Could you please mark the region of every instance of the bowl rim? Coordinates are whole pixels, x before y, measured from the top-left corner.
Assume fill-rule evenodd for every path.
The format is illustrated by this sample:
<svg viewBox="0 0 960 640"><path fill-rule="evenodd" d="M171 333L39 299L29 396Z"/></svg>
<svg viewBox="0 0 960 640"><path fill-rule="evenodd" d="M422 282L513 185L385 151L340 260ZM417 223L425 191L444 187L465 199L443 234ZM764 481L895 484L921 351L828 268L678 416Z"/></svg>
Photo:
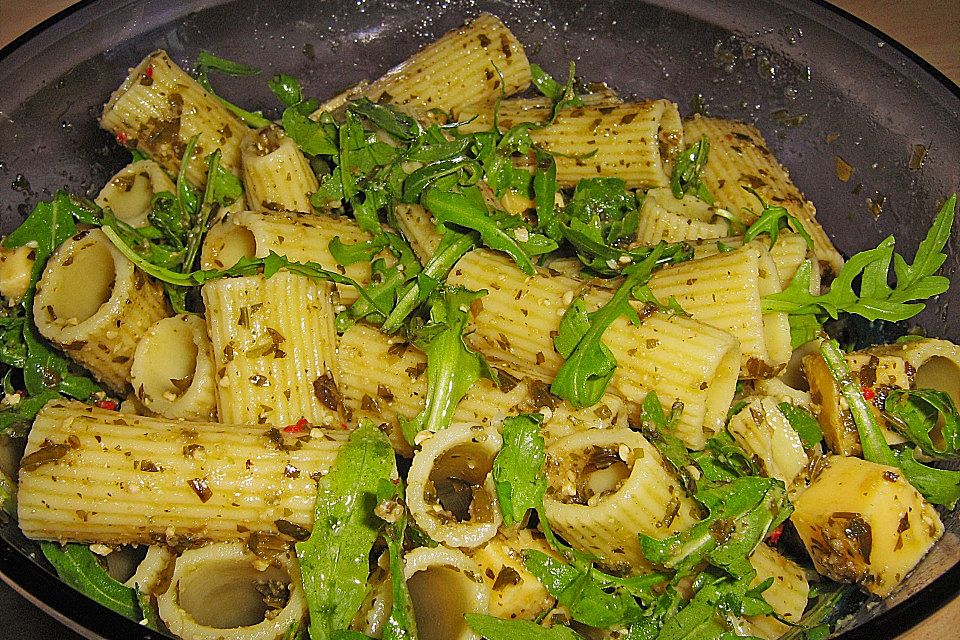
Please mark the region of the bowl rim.
<svg viewBox="0 0 960 640"><path fill-rule="evenodd" d="M0 534L0 579L26 600L74 632L93 640L110 640L117 638L136 640L158 640L172 638L169 634L156 632L94 601L55 577L53 572L40 566L45 560L28 558ZM960 596L960 558L955 564L910 597L837 637L846 640L872 640L878 637L894 637L918 625ZM892 47L928 75L932 81L960 100L960 86L916 52L881 30L842 8L824 0L800 0L800 4L819 8ZM0 49L0 64L32 43L39 37L92 5L127 2L136 0L80 0L56 13L20 35ZM214 0L206 6L222 4L230 0ZM655 0L644 0L650 4L666 4ZM789 4L781 0L771 0L778 4ZM816 16L807 17L822 24ZM791 8L798 9L792 1Z"/></svg>

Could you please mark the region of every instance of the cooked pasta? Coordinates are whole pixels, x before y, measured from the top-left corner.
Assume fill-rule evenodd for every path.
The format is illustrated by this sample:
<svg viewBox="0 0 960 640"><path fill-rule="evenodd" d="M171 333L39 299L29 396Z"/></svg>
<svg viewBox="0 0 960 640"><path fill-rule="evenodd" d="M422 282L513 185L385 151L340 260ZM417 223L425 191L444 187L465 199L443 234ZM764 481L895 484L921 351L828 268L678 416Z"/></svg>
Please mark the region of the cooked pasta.
<svg viewBox="0 0 960 640"><path fill-rule="evenodd" d="M56 344L111 389L121 392L129 387L132 361L138 341L155 322L169 315L168 305L159 284L151 280L120 253L99 229L79 233L60 246L44 269L42 278L37 284L33 307L34 319L41 334ZM77 281L85 283L82 287L76 285Z"/></svg>
<svg viewBox="0 0 960 640"><path fill-rule="evenodd" d="M136 154L91 201L60 193L0 243L0 443L27 436L18 470L0 471L0 504L61 574L80 558L90 583L80 589L135 618L187 640L371 637L470 640L512 638L678 638L800 635L826 621L844 589L884 597L895 590L945 532L938 508L960 501L960 475L929 465L960 457L960 347L946 340L910 337L845 353L825 334L832 316L907 320L947 286L934 269L942 263L955 200L947 200L913 263L882 248L843 260L803 196L753 125L697 115L685 121L671 100L626 98L573 72L566 86L529 61L520 41L499 18L483 13L377 78L316 99L295 77L278 74L269 83L284 109L235 105L211 92L208 71L255 75L255 69L203 53L194 79L160 50L145 57L109 98L99 123Z"/></svg>

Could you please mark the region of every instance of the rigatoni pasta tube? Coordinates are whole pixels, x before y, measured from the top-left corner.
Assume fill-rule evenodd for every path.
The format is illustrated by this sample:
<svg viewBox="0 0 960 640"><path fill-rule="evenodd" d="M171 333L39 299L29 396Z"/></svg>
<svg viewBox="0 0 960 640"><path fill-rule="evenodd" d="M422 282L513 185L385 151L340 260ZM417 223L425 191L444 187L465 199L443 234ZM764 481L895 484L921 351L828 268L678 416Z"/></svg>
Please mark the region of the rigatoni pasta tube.
<svg viewBox="0 0 960 640"><path fill-rule="evenodd" d="M523 47L506 26L494 15L483 13L471 22L444 35L365 88L361 94L372 100L427 110L438 109L457 115L462 108L468 105L493 101L502 94L510 95L526 89L530 82L530 68Z"/></svg>
<svg viewBox="0 0 960 640"><path fill-rule="evenodd" d="M481 640L468 626L463 616L468 613L489 614L489 589L482 579L480 570L476 563L461 551L442 546L432 548L420 547L406 554L404 574L413 604L419 640Z"/></svg>
<svg viewBox="0 0 960 640"><path fill-rule="evenodd" d="M350 218L298 212L256 212L246 211L231 216L211 229L204 242L201 254L202 267L221 269L233 266L240 257L267 257L271 251L297 262L316 262L326 269L339 271L363 285L369 284L371 274L370 263L364 260L345 267L338 264L329 249L330 242L338 237L346 245L370 239ZM350 304L360 296L351 286L337 286L343 304Z"/></svg>
<svg viewBox="0 0 960 640"><path fill-rule="evenodd" d="M239 540L255 532L277 533L280 520L305 528L311 527L316 493L315 477L328 471L347 435L343 431L317 429L291 435L263 425L229 425L172 421L107 411L74 401L50 401L38 415L29 436L19 475L18 520L27 538L86 543L193 545L206 540Z"/></svg>
<svg viewBox="0 0 960 640"><path fill-rule="evenodd" d="M661 241L672 242L710 238L720 238L727 234L727 222L715 215L715 208L691 195L686 195L680 199L675 198L670 188L658 187L647 192L638 215L637 242L644 245L655 245Z"/></svg>
<svg viewBox="0 0 960 640"><path fill-rule="evenodd" d="M548 485L544 502L546 516L554 530L577 549L596 555L602 564L612 570L630 573L649 566L641 550L638 534L642 533L657 538L664 538L693 524L698 518L697 508L670 472L659 452L639 433L629 428L582 431L558 441L548 448L546 466Z"/></svg>
<svg viewBox="0 0 960 640"><path fill-rule="evenodd" d="M781 288L776 268L766 248L758 244L751 243L736 250L665 267L654 273L647 286L660 301L675 298L680 306L695 319L728 332L739 340L741 349L740 378L759 378L770 377L786 364L791 354L790 331L786 313L762 313L761 296L779 292Z"/></svg>
<svg viewBox="0 0 960 640"><path fill-rule="evenodd" d="M518 124L525 123L539 124L550 120L553 106L549 98L542 96L531 98L513 98L500 101L496 112L498 126L503 132ZM494 103L476 103L467 106L460 110L458 119L464 123L457 128L460 133L472 133L492 130L494 122ZM610 107L624 103L613 90L604 87L596 93L579 95L583 107Z"/></svg>
<svg viewBox="0 0 960 640"><path fill-rule="evenodd" d="M33 306L34 319L40 333L62 349L73 359L89 370L99 380L116 392L123 392L129 385L133 355L138 341L155 322L170 315L162 288L119 252L101 230L95 229L76 234L57 249L49 260L37 285Z"/></svg>
<svg viewBox="0 0 960 640"><path fill-rule="evenodd" d="M701 448L710 434L722 429L735 389L740 362L740 350L736 338L726 332L684 316L656 312L647 314L637 326L621 317L604 332L603 341L613 352L618 364L609 391L637 404L652 390L668 405L680 400L684 406L675 433L690 447ZM552 336L557 335L562 315L575 296L584 291L588 308L594 309L610 298L611 292L589 288L582 281L543 269L534 276L525 275L507 258L485 250L476 250L469 253L456 264L448 277L448 283L474 290L486 290L488 294L471 306L472 324L468 338L473 348L519 372L548 382L553 380L563 363L562 357L555 351Z"/></svg>
<svg viewBox="0 0 960 640"><path fill-rule="evenodd" d="M749 398L749 403L730 419L727 429L736 441L753 460L757 462L763 475L781 480L788 489L794 490L792 497L796 496L796 491L801 490L803 486L793 487L794 481L807 467L809 460L797 433L780 410L776 399L768 397Z"/></svg>
<svg viewBox="0 0 960 640"><path fill-rule="evenodd" d="M692 142L705 135L710 143L709 159L702 174L702 180L716 199L716 204L743 218L742 222L748 225L755 221L761 210L759 200L742 187L746 186L755 189L768 204L782 206L799 219L813 240L814 252L819 260L836 275L844 261L815 217L815 209L791 181L788 171L774 158L757 127L739 122L705 117L697 115L683 123L684 137Z"/></svg>
<svg viewBox="0 0 960 640"><path fill-rule="evenodd" d="M242 177L246 199L250 208L254 210L313 212L309 196L318 190L319 183L309 163L296 143L277 125L270 125L261 129L246 131L241 142L241 153Z"/></svg>
<svg viewBox="0 0 960 640"><path fill-rule="evenodd" d="M297 560L288 554L280 554L273 563L268 564L240 543L214 543L201 548L187 550L176 559L173 573L168 589L157 598L159 615L170 630L179 637L188 640L280 640L306 619L307 607Z"/></svg>
<svg viewBox="0 0 960 640"><path fill-rule="evenodd" d="M172 180L157 163L151 160L139 160L128 165L115 174L101 190L95 200L96 204L105 209L110 209L117 218L135 227L145 227L148 223L147 215L151 212L153 197L157 194L163 192L175 193L176 188Z"/></svg>
<svg viewBox="0 0 960 640"><path fill-rule="evenodd" d="M419 527L433 539L453 547L468 548L479 546L494 536L502 522L500 508L492 475L493 462L502 444L502 438L494 426L483 427L462 424L449 427L429 436L420 442L421 448L414 457L407 479L406 500L411 515Z"/></svg>
<svg viewBox="0 0 960 640"><path fill-rule="evenodd" d="M341 424L342 406L339 389L340 377L336 359L337 340L330 284L282 271L268 278L261 275L236 278L223 278L207 282L201 289L216 369L217 410L220 421L228 423L254 423L284 426L305 419L312 424Z"/></svg>
<svg viewBox="0 0 960 640"><path fill-rule="evenodd" d="M151 413L174 419L210 421L216 418L215 372L211 346L204 319L194 314L181 314L158 321L150 328L137 345L131 370L131 381L137 398Z"/></svg>
<svg viewBox="0 0 960 640"><path fill-rule="evenodd" d="M344 405L355 421L365 417L379 423L385 422L391 426L390 434L396 448L405 450L406 446L397 441L396 427L398 418L412 419L424 409L427 390L425 353L399 337L385 335L375 328L357 323L339 338L338 360L341 372ZM626 417L626 407L622 399L607 393L595 406L577 409L551 394L546 383L500 369L498 385L483 377L475 383L456 407L452 422L480 425L494 424L506 416L530 412L541 412L544 416L541 430L548 441L583 429L609 427ZM369 362L376 362L379 366L371 367Z"/></svg>
<svg viewBox="0 0 960 640"><path fill-rule="evenodd" d="M207 156L218 148L221 152L221 166L236 174L239 168L239 145L246 126L193 78L173 62L164 51L155 51L134 67L120 87L110 96L100 120L100 126L113 133L119 142L131 148L140 150L172 174L177 174L189 140L199 135L195 152L188 162L187 177L192 184L202 185L206 182Z"/></svg>
<svg viewBox="0 0 960 640"><path fill-rule="evenodd" d="M782 621L773 615L753 616L746 618L747 630L750 634L769 640L775 640L791 629L790 623L799 623L808 601L810 588L804 569L765 544L760 544L749 558L750 563L757 573L750 586L755 587L768 579L773 578L771 586L762 592L763 599L773 608L774 613L787 622Z"/></svg>

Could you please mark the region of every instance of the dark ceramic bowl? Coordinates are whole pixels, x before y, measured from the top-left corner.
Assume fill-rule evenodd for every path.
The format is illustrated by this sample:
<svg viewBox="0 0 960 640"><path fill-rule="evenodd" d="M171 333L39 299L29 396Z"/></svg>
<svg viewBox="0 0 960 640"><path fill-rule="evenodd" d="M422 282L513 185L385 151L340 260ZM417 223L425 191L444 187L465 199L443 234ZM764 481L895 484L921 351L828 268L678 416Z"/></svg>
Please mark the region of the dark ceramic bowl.
<svg viewBox="0 0 960 640"><path fill-rule="evenodd" d="M253 108L276 106L263 81L281 69L302 78L310 95L327 96L361 79L372 78L481 9L500 15L528 48L531 59L563 78L570 58L585 79L608 82L625 95L671 98L686 115L700 102L709 114L755 122L803 191L816 203L823 225L845 253L868 249L893 232L903 250L911 255L944 197L960 187L960 90L906 49L855 19L822 3L796 0L759 3L750 1L572 2L421 0L417 2L347 0L217 1L104 0L80 4L35 29L0 52L0 219L4 233L15 227L34 203L62 187L89 195L129 158L95 123L102 104L132 66L151 50L162 48L188 67L202 48L264 68L261 79L215 79L223 94ZM95 638L153 638L160 637L75 594L56 579L12 523L0 530L0 571L5 579L51 614L84 635ZM955 513L945 516L946 535L895 596L872 608L859 611L843 637L891 637L926 617L960 591L960 521ZM960 324L949 312L960 300L957 287L917 319L933 334L960 341ZM836 155L854 167L852 179L842 183L835 174ZM960 258L955 233L946 272L953 280ZM917 144L928 150L921 167L909 166ZM868 201L881 204L879 217L868 209Z"/></svg>

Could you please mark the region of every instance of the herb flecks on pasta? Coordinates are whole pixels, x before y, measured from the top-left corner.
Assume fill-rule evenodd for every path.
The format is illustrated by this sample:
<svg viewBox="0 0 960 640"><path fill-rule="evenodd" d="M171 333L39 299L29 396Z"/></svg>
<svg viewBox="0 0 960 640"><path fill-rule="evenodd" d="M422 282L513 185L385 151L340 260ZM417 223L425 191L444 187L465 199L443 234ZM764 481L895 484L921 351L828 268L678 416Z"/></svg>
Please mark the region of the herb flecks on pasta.
<svg viewBox="0 0 960 640"><path fill-rule="evenodd" d="M381 76L323 99L283 72L265 80L279 105L253 105L215 94L215 73L258 80L256 68L202 51L190 76L160 50L145 57L107 102L100 123L135 155L91 201L62 192L40 204L0 246L0 365L3 371L0 433L27 441L17 483L0 472L0 501L66 582L115 611L188 639L231 638L503 639L809 637L828 634L841 602L892 593L944 532L936 504L950 509L960 498L960 474L936 466L960 457L960 346L917 336L848 353L822 332L825 321L848 313L886 322L908 321L950 285L943 268L957 198L947 198L911 263L895 252L892 237L844 262L803 196L752 125L700 116L684 121L670 100L627 100L605 85L582 85L572 64L563 82L528 61L521 43L498 18L484 13ZM135 544L150 547L126 585L110 574Z"/></svg>

